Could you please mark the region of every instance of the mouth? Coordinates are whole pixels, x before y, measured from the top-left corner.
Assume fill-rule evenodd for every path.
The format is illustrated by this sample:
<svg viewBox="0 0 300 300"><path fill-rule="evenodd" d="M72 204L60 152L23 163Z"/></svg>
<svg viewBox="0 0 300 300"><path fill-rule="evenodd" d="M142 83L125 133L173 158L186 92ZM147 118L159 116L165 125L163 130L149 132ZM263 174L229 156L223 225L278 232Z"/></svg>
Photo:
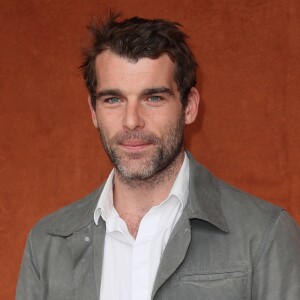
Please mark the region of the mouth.
<svg viewBox="0 0 300 300"><path fill-rule="evenodd" d="M127 140L129 141L124 141L120 144L122 148L123 148L128 151L136 151L143 150L152 145L152 144L146 141L136 140Z"/></svg>

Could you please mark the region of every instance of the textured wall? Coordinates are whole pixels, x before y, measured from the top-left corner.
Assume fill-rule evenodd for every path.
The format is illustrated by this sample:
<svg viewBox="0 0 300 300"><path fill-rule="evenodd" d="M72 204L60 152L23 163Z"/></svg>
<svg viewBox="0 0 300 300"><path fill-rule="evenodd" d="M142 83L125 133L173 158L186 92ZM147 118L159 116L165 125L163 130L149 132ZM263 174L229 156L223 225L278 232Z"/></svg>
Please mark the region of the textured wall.
<svg viewBox="0 0 300 300"><path fill-rule="evenodd" d="M0 299L13 299L18 270L27 234L32 225L43 216L79 198L99 186L111 168L100 145L97 134L92 125L87 104L87 94L77 68L80 64L80 50L89 36L84 28L93 15L101 15L111 8L123 11L124 16L162 17L181 22L191 38L190 43L200 63L199 78L202 100L201 113L196 123L187 130L188 146L195 156L218 176L242 189L285 207L300 224L300 160L299 155L300 137L299 104L300 68L300 2L296 0L174 0L170 1L128 0L111 1L81 0L0 0L0 56L1 60L0 79L0 176L1 180L0 199L1 236L0 257L1 278L0 285Z"/></svg>

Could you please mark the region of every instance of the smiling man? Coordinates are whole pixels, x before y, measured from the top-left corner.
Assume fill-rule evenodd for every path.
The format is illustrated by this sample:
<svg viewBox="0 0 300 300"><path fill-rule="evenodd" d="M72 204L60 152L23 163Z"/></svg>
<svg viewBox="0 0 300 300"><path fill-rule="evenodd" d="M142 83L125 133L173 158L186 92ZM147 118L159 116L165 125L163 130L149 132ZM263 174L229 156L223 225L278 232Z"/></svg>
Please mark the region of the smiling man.
<svg viewBox="0 0 300 300"><path fill-rule="evenodd" d="M184 150L184 127L194 122L198 113L199 93L195 87L196 62L177 23L159 19L149 20L136 17L118 22L117 16L111 15L108 20L90 27L93 37L92 47L86 51L82 71L89 93L88 101L94 125L98 130L104 148L114 167L106 182L92 194L44 218L30 232L20 272L16 299L35 300L39 299L148 300L194 300L198 299L225 300L298 300L300 293L300 235L299 228L284 210L240 191L219 180L193 159L192 155Z"/></svg>

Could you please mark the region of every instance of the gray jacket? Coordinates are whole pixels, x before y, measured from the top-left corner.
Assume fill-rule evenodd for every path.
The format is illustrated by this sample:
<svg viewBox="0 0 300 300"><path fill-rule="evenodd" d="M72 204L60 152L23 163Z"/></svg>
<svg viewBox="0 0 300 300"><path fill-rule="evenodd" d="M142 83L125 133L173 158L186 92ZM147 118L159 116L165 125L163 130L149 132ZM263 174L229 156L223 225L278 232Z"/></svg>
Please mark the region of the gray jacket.
<svg viewBox="0 0 300 300"><path fill-rule="evenodd" d="M238 190L217 179L190 157L190 191L187 205L172 233L163 254L153 288L152 299L161 300L295 300L300 300L300 230L284 210ZM19 276L16 300L99 300L104 239L105 235L105 222L99 221L98 227L93 220L93 213L102 190L102 186L98 190L83 199L64 208L44 218L33 228L29 235Z"/></svg>

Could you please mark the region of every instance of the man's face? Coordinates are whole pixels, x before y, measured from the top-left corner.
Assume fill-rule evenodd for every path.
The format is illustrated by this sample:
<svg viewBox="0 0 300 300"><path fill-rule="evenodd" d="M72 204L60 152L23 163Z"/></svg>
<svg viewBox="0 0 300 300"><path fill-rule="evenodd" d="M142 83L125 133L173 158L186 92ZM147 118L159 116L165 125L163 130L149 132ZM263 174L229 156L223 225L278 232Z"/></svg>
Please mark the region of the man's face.
<svg viewBox="0 0 300 300"><path fill-rule="evenodd" d="M163 170L172 163L183 150L183 136L185 116L180 100L180 96L177 85L174 79L174 64L167 55L163 55L157 59L142 58L135 62L131 62L109 51L105 51L96 58L97 93L96 109L91 108L94 125L98 128L104 148L120 175L127 181L148 179Z"/></svg>

